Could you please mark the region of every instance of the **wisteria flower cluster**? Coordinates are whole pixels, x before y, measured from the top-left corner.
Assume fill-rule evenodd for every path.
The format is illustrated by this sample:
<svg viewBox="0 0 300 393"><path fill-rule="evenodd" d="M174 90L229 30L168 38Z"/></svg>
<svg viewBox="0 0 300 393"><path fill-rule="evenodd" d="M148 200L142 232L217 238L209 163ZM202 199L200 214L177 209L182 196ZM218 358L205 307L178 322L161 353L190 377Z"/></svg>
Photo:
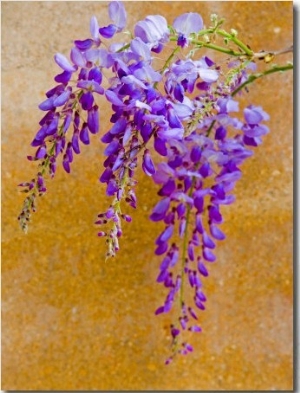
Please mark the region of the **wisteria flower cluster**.
<svg viewBox="0 0 300 393"><path fill-rule="evenodd" d="M235 199L233 192L236 182L242 177L241 164L253 154L253 148L261 144L263 136L270 131L264 123L270 118L260 105L250 105L241 109L237 99L254 80L270 73L292 69L292 64L274 66L256 74L256 60L270 62L275 55L292 50L291 48L278 52L254 52L237 38L236 30L227 32L220 27L224 22L215 15L211 16L211 26L205 27L201 15L191 12L178 16L170 26L162 15L150 15L136 23L130 35L126 30L126 12L122 2L114 1L109 4L108 11L111 23L100 27L95 16L90 19L90 38L75 40L68 59L64 54L56 54L54 60L61 70L55 77L56 85L47 92L45 100L38 107L45 113L40 122L40 127L30 144L37 150L27 159L38 162L38 172L35 179L19 184L27 194L23 208L18 218L22 229L26 231L32 214L36 209L36 199L46 193L46 179L54 177L60 161L64 170L69 174L75 158L90 141L90 135L100 133L99 96L103 96L111 109L111 129L101 132L100 141L105 144L103 170L98 180L106 185L106 194L110 199L106 211L99 213L95 223L98 227L98 236L105 238L107 246L106 258L113 257L119 252L124 222L131 222L131 216L124 213L124 204L136 209L138 204L135 190L137 185L136 174L139 168L159 186L158 199L150 216L152 222L163 222L163 229L155 241L155 254L161 258L156 281L165 287L166 297L156 309L155 314L171 313L170 331L172 350L166 364L170 363L176 355L192 352L190 332L201 333L200 314L206 303L203 280L209 273L209 265L216 261L216 243L226 238L221 228L223 205L230 205ZM223 53L227 57L222 67L204 53L206 48Z"/></svg>

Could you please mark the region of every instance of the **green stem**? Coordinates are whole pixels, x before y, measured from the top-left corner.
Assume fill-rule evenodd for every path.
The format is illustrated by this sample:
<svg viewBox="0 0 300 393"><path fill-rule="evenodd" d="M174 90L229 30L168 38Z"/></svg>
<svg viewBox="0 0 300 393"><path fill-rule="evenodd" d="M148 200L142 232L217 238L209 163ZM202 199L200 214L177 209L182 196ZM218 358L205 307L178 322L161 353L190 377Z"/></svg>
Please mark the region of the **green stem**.
<svg viewBox="0 0 300 393"><path fill-rule="evenodd" d="M285 66L275 66L272 68L261 73L253 74L248 77L247 81L246 81L234 90L231 94L232 98L233 97L241 90L249 84L262 77L276 72L281 72L294 69L293 68L293 64L288 64Z"/></svg>
<svg viewBox="0 0 300 393"><path fill-rule="evenodd" d="M216 33L221 36L228 39L233 42L248 56L253 56L253 52L252 50L248 48L248 46L238 39L232 34L230 34L226 32L223 30L217 30Z"/></svg>
<svg viewBox="0 0 300 393"><path fill-rule="evenodd" d="M119 53L129 48L130 47L130 43L129 43L125 45L115 52L118 53Z"/></svg>
<svg viewBox="0 0 300 393"><path fill-rule="evenodd" d="M161 71L160 72L161 74L166 70L169 65L171 61L174 57L176 53L180 50L180 48L178 45L172 52L168 58L167 59ZM153 86L155 87L153 88L156 88L158 84L158 82L155 82Z"/></svg>
<svg viewBox="0 0 300 393"><path fill-rule="evenodd" d="M245 53L237 52L231 49L228 49L214 44L202 42L203 41L192 40L191 43L196 45L199 47L203 47L215 50L216 51L227 54L233 56L238 56L245 55Z"/></svg>

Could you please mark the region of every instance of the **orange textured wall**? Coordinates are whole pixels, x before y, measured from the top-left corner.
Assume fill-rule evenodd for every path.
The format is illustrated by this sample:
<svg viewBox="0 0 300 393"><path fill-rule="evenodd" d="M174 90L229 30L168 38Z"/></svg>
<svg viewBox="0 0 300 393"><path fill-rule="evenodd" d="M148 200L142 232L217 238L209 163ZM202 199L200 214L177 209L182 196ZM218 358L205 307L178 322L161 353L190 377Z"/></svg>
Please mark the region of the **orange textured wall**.
<svg viewBox="0 0 300 393"><path fill-rule="evenodd" d="M243 176L236 189L236 204L224 208L226 241L218 246L218 261L210 267L210 275L205 281L205 291L208 297L207 310L201 314L202 333L193 338L194 353L166 367L162 364L168 354L167 326L169 317L155 317L153 312L165 296L164 290L155 284L160 259L153 256L154 242L158 228L147 219L156 197L156 188L147 177L142 179L138 189L139 206L121 242L121 252L117 259L104 262L105 245L97 236L93 223L97 213L104 210L109 202L104 196L104 188L98 182L103 157L98 135L93 138L93 142L76 160L69 176L61 170L50 184L48 193L39 204L28 234L24 235L19 229L17 219L24 195L18 193L15 185L34 176L35 166L26 161L26 155L32 153L29 143L36 132L40 114L36 107L44 98L44 92L50 88L57 69L52 56L57 52L68 54L73 39L83 39L89 35L89 18L95 14L101 23L106 23L106 2L2 2L2 390L290 390L292 386L292 157L293 132L292 111L292 73L271 75L256 82L242 102L261 104L271 117L269 124L271 130L255 153L243 166ZM226 18L226 28L236 27L242 38L255 50L283 49L292 43L292 2L170 2L126 2L130 25L150 14L164 14L170 22L182 12L199 11L208 25L211 12ZM102 114L102 134L108 127L109 113ZM283 63L292 57L289 53L277 60Z"/></svg>

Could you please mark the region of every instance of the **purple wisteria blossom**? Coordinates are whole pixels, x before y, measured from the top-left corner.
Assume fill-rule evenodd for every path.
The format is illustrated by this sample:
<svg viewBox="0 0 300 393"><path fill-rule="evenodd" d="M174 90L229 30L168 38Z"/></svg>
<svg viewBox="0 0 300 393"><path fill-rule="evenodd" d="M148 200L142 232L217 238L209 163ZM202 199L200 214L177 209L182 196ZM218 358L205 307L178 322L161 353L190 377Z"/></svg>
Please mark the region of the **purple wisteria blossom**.
<svg viewBox="0 0 300 393"><path fill-rule="evenodd" d="M198 33L203 27L203 22L202 18L199 14L190 12L191 13L186 13L176 18L173 24L174 29L178 33L178 37L177 44L182 47L188 46L189 42L189 38L192 33Z"/></svg>
<svg viewBox="0 0 300 393"><path fill-rule="evenodd" d="M251 74L255 71L254 53L234 36L218 29L222 22L215 19L213 26L205 28L201 15L191 12L179 15L170 26L163 15L150 15L135 24L131 34L123 34L127 21L125 7L121 1L112 1L108 7L109 23L100 27L95 15L90 20L90 37L75 40L68 56L58 53L53 58L60 71L54 78L55 83L38 107L44 113L31 143L36 152L27 156L28 160L38 163L37 175L29 181L18 184L27 195L19 219L21 228L26 231L38 197L46 193L46 181L54 177L60 165L67 174L72 175L72 167L83 149L96 141L102 144L103 166L99 175L99 186L104 188L109 201L106 209L98 214L95 220L99 237L104 238L107 246L106 259L114 257L119 250L123 231L122 224L131 222L135 214L129 212L139 207L136 192L138 172L151 178L159 188L149 219L159 228L153 251L160 260L156 281L164 287L165 297L154 312L155 315L170 314L171 353L165 363L169 365L177 354L186 355L194 351L190 342L194 333L202 333L201 314L206 308L205 280L217 259L217 242L226 239L222 229L224 209L235 201L234 187L242 175L241 164L253 154L253 148L262 143L262 137L270 131L264 123L270 117L260 106L251 104L240 109L237 92L242 94ZM233 57L234 61L224 61L218 64L204 52L207 47ZM237 46L236 50L214 44L218 33ZM106 116L110 110L110 127L106 130L102 129L101 115Z"/></svg>

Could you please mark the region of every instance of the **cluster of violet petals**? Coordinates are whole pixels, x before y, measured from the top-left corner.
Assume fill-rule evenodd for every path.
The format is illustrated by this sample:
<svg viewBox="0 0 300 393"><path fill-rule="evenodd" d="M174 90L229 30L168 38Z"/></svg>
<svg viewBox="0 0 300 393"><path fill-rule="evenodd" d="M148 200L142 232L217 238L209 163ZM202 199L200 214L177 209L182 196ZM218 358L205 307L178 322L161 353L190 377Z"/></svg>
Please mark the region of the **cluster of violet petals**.
<svg viewBox="0 0 300 393"><path fill-rule="evenodd" d="M220 206L232 204L235 199L231 192L241 176L240 164L253 153L246 146L256 146L261 143L261 136L268 132L268 128L259 122L268 119L268 115L259 107L250 106L244 110L244 122L232 117L230 112L237 109L237 103L230 98L216 100L216 114L209 119L214 122L214 127L210 131L211 135L207 136L207 119L199 123L197 132L193 132L181 140L170 141L166 162L158 163L156 172L153 177L154 181L161 186L158 194L161 198L154 208L150 218L153 222L164 221L165 227L156 240L156 255L163 255L157 282L163 284L167 289L167 295L163 304L155 311L156 315L169 312L177 297L182 311L175 324L170 325L170 332L174 345L175 351L167 361L167 365L176 353L187 354L193 350L192 346L184 341L178 346L179 336L183 331L202 332L198 322L197 310L205 310L206 297L203 291L202 278L209 275L208 265L216 260L214 250L216 246L216 241L225 239L225 235L219 227L223 220ZM187 304L182 297L182 287L185 283L193 293L193 304ZM231 137L227 136L229 127L234 127L236 134Z"/></svg>
<svg viewBox="0 0 300 393"><path fill-rule="evenodd" d="M82 146L90 143L92 136L100 131L100 112L97 100L100 96L108 102L112 109L111 128L101 135L100 141L106 145L104 152L104 168L98 180L106 185L106 195L112 198L112 202L105 212L99 214L96 224L102 226L97 235L105 237L108 246L107 257L114 256L119 249L119 238L122 234L121 220L131 222L131 217L121 211L121 201L132 207L137 207L135 172L138 166L161 187L158 194L161 198L154 208L150 218L153 222L164 221L165 227L157 239L155 253L163 256L157 281L167 287L168 293L164 303L157 309L156 314L165 313L172 309L175 298L179 298L181 313L176 323L171 325L171 334L176 350L167 363L178 353L186 354L194 349L184 339L179 348L177 342L183 331L201 332L196 309L203 310L206 298L203 292L202 278L208 275L207 264L215 261L215 241L226 238L219 226L223 221L220 206L234 202L234 197L230 192L241 175L240 164L253 153L246 146L256 146L261 143L261 136L268 132L268 128L260 123L269 117L260 107L250 106L244 110L243 122L231 114L238 111L238 103L231 98L230 94L245 77L245 69L236 75L236 82L229 87L220 82L219 69L212 60L205 56L195 60L190 57L176 57L174 49L172 60L155 66L154 58L158 52L162 56L166 44L170 42L170 32L166 19L159 15L151 15L134 25L133 38L129 42L126 34L119 42L115 38L126 27L126 12L121 2L115 0L109 4L108 11L111 23L106 26L99 27L96 17L92 17L90 24L91 38L75 41L68 60L63 54L55 54L55 61L62 70L55 78L56 86L46 93L46 98L38 107L46 113L40 122L40 127L31 144L37 148L34 156L27 156L29 160L40 162L38 178L30 182L21 184L30 195L26 198L23 210L19 217L22 228L26 227L31 210L35 209L34 198L36 194L42 195L46 190L44 179L45 172L53 178L57 167L57 157L62 156L63 169L69 174L75 155L79 154ZM177 38L175 49L190 46L190 35L198 33L203 27L202 17L195 13L186 13L175 19L172 29ZM194 304L187 304L183 299L183 286L193 291ZM154 151L162 159L156 167L150 154ZM114 42L108 42L114 36Z"/></svg>

